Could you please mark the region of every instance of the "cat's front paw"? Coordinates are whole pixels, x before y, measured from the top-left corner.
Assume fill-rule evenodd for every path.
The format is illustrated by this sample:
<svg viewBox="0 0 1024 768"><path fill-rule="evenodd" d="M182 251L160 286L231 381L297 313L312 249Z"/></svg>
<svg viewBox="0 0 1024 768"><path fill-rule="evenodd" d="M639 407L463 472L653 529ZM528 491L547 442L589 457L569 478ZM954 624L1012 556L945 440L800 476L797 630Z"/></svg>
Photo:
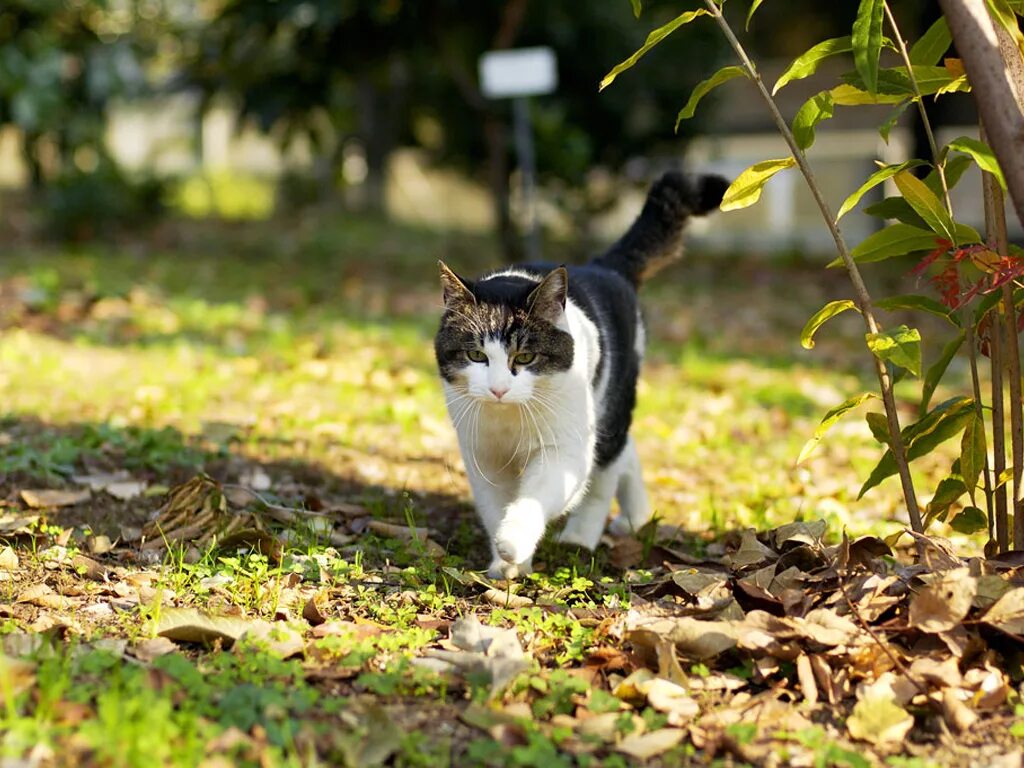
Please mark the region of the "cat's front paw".
<svg viewBox="0 0 1024 768"><path fill-rule="evenodd" d="M612 536L617 537L622 537L634 535L635 531L633 524L624 514L619 514L611 520L608 529Z"/></svg>
<svg viewBox="0 0 1024 768"><path fill-rule="evenodd" d="M511 580L522 576L526 576L532 573L532 564L530 560L519 563L510 563L499 557L494 559L490 565L487 572L488 577L497 580Z"/></svg>
<svg viewBox="0 0 1024 768"><path fill-rule="evenodd" d="M545 519L536 502L525 500L514 503L507 508L503 519L494 536L494 552L507 563L515 564L522 563L531 559L545 529Z"/></svg>

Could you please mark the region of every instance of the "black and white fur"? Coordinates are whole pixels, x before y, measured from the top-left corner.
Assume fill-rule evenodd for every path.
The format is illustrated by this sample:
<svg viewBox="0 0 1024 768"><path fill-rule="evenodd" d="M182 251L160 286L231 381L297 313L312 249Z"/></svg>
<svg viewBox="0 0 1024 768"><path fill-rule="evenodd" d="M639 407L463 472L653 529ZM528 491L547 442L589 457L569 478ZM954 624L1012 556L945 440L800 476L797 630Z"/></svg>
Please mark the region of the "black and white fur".
<svg viewBox="0 0 1024 768"><path fill-rule="evenodd" d="M489 576L511 578L530 572L533 554L550 521L570 513L558 540L594 549L603 533L614 497L622 512L611 524L614 533L626 533L643 525L651 516L637 452L629 433L645 339L636 290L650 267L679 255L685 219L716 209L728 184L718 176L691 177L675 172L666 174L652 187L642 212L626 234L605 253L586 265L571 268L531 265L500 270L473 281L461 278L441 263L445 310L434 345L450 415L455 427L478 514L491 539L492 555Z"/></svg>

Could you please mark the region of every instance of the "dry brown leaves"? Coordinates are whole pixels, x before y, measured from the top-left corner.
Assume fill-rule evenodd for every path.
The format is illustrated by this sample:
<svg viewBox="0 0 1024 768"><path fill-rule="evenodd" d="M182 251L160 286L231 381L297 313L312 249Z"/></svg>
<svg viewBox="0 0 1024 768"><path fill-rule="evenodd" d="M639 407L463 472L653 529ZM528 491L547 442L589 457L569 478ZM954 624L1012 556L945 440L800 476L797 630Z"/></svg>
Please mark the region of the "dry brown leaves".
<svg viewBox="0 0 1024 768"><path fill-rule="evenodd" d="M634 600L633 608L618 620L613 631L647 666L624 678L610 675L614 693L627 700L641 701L669 715L670 725L688 727L694 743L711 751L724 750L753 761L780 725L768 702L784 703L788 716L807 717L816 710L827 714L834 737L867 743L883 753L904 742L913 727L931 719L948 733L964 734L988 713L1006 704L1012 684L1006 672L1024 643L1024 569L1008 560L959 559L943 540L917 537L927 550L925 564L902 565L885 543L871 536L830 547L823 542L824 523L795 523L766 533L742 532L707 559L675 558L673 548L656 544L650 549L660 561L643 563L660 575L637 591L648 600ZM757 737L740 745L727 729L737 723L755 724ZM716 670L739 665L749 668L749 679L731 682ZM715 707L707 707L708 682L714 680L720 694ZM705 677L681 672L696 662L705 667ZM657 538L675 538L679 532L663 527ZM784 724L785 731L798 731L809 722ZM619 556L635 550L620 547Z"/></svg>

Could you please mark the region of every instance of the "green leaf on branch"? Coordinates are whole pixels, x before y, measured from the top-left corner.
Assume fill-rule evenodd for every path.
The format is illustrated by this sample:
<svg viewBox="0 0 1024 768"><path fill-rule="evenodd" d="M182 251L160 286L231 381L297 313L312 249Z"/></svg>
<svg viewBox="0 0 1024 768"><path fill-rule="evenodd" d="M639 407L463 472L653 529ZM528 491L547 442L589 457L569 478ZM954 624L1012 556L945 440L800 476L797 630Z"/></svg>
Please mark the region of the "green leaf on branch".
<svg viewBox="0 0 1024 768"><path fill-rule="evenodd" d="M970 398L962 397L952 399L941 404L916 423L905 428L901 432L908 461L912 461L929 453L942 443L959 433L974 414L974 401ZM897 473L897 466L891 448L885 453L859 491L858 498L887 478Z"/></svg>
<svg viewBox="0 0 1024 768"><path fill-rule="evenodd" d="M875 262L917 251L935 249L937 238L934 233L908 224L898 223L889 226L869 236L851 251L851 255L856 262L861 263ZM829 266L839 265L840 260L832 261Z"/></svg>
<svg viewBox="0 0 1024 768"><path fill-rule="evenodd" d="M726 191L719 209L725 211L741 209L754 204L759 200L764 186L772 176L781 171L792 167L797 163L793 157L767 160L755 164L744 170L732 183Z"/></svg>
<svg viewBox="0 0 1024 768"><path fill-rule="evenodd" d="M970 156L982 170L992 174L1005 192L1007 188L1005 179L997 159L989 146L984 142L965 136L961 136L949 142L946 146L948 150L962 152Z"/></svg>
<svg viewBox="0 0 1024 768"><path fill-rule="evenodd" d="M634 16L637 20L640 18L642 11L642 0L630 0Z"/></svg>
<svg viewBox="0 0 1024 768"><path fill-rule="evenodd" d="M602 80L599 86L599 90L603 90L611 84L618 75L632 67L647 53L654 47L678 28L691 22L700 16L709 14L707 10L699 9L685 12L661 27L652 31L648 36L643 46L622 62L614 67Z"/></svg>
<svg viewBox="0 0 1024 768"><path fill-rule="evenodd" d="M861 0L853 26L851 39L856 70L860 75L869 93L877 91L878 79L879 57L882 46L882 36L884 0Z"/></svg>
<svg viewBox="0 0 1024 768"><path fill-rule="evenodd" d="M943 518L951 505L957 501L967 492L967 488L960 473L959 459L953 462L950 474L939 482L935 492L925 511L925 519L929 522L937 518Z"/></svg>
<svg viewBox="0 0 1024 768"><path fill-rule="evenodd" d="M927 312L943 318L959 328L961 324L959 318L946 306L930 297L914 294L906 294L873 301L875 306L886 311L909 310L918 310Z"/></svg>
<svg viewBox="0 0 1024 768"><path fill-rule="evenodd" d="M878 131L880 136L887 145L891 131L902 115L910 105L913 102L909 99L898 104L890 113L884 122L879 126Z"/></svg>
<svg viewBox="0 0 1024 768"><path fill-rule="evenodd" d="M909 57L912 64L930 66L937 64L952 43L952 36L945 17L939 17L931 26L913 45L909 52Z"/></svg>
<svg viewBox="0 0 1024 768"><path fill-rule="evenodd" d="M777 80L772 89L772 95L776 94L780 89L790 82L808 77L814 73L822 61L835 55L849 52L853 49L850 36L829 39L817 44L795 59Z"/></svg>
<svg viewBox="0 0 1024 768"><path fill-rule="evenodd" d="M822 121L832 118L834 113L832 94L828 91L822 91L806 101L794 117L792 131L797 145L802 149L807 149L813 144L815 137L815 127Z"/></svg>
<svg viewBox="0 0 1024 768"><path fill-rule="evenodd" d="M761 4L762 4L763 0L753 0L747 15L745 23L745 30L749 31L749 27L753 16Z"/></svg>
<svg viewBox="0 0 1024 768"><path fill-rule="evenodd" d="M869 90L860 72L850 72L843 75L843 81L847 85L880 98L884 97L898 101L904 98L915 97L918 90L922 95L940 95L945 93L971 90L965 76L957 74L944 67L913 65L914 81L912 81L905 66L881 69L877 74L877 81L875 90Z"/></svg>
<svg viewBox="0 0 1024 768"><path fill-rule="evenodd" d="M891 441L891 436L886 415L879 412L870 412L865 415L866 422L874 438L882 445L889 445Z"/></svg>
<svg viewBox="0 0 1024 768"><path fill-rule="evenodd" d="M920 160L909 160L902 163L884 166L875 172L853 193L843 202L836 217L837 222L847 213L852 210L866 193L883 182L908 169L925 164Z"/></svg>
<svg viewBox="0 0 1024 768"><path fill-rule="evenodd" d="M985 513L979 508L972 506L967 506L958 515L951 520L949 524L952 529L963 534L970 535L987 529L988 523Z"/></svg>
<svg viewBox="0 0 1024 768"><path fill-rule="evenodd" d="M868 392L851 397L838 406L828 411L815 431L813 436L803 446L796 463L800 464L806 459L833 425L847 413L863 404L867 400L878 396Z"/></svg>
<svg viewBox="0 0 1024 768"><path fill-rule="evenodd" d="M918 329L912 329L905 325L901 325L891 330L866 334L867 345L874 355L880 360L890 362L897 366L904 368L917 377L921 374L921 352L920 345L921 337Z"/></svg>
<svg viewBox="0 0 1024 768"><path fill-rule="evenodd" d="M903 171L894 177L894 182L904 198L929 226L933 232L942 236L954 244L958 244L954 223L949 213L937 196L920 180L907 171Z"/></svg>
<svg viewBox="0 0 1024 768"><path fill-rule="evenodd" d="M720 85L734 78L748 75L742 67L736 66L726 66L716 72L709 78L699 83L692 92L688 101L678 114L674 129L678 131L679 124L685 119L693 118L697 106L701 99L709 92Z"/></svg>
<svg viewBox="0 0 1024 768"><path fill-rule="evenodd" d="M986 462L987 453L984 421L976 411L974 417L967 422L961 443L961 454L960 459L961 473L965 483L970 490L977 487L979 478Z"/></svg>
<svg viewBox="0 0 1024 768"><path fill-rule="evenodd" d="M955 356L964 342L966 335L962 330L957 336L945 345L938 359L926 370L922 391L922 398L919 408L919 412L922 417L927 413L931 398L949 365L951 361Z"/></svg>
<svg viewBox="0 0 1024 768"><path fill-rule="evenodd" d="M944 173L948 189L953 190L966 170L972 166L972 158L966 155L956 155L946 160L944 168ZM942 184L937 171L933 169L923 180L936 196L942 195Z"/></svg>
<svg viewBox="0 0 1024 768"><path fill-rule="evenodd" d="M818 329L831 318L850 309L857 309L856 303L851 300L836 300L828 303L812 316L805 325L801 333L801 345L806 349L812 349L815 343L813 338Z"/></svg>
<svg viewBox="0 0 1024 768"><path fill-rule="evenodd" d="M853 85L843 83L831 89L835 105L847 106L890 104L898 104L907 98L906 94L894 93L870 93Z"/></svg>
<svg viewBox="0 0 1024 768"><path fill-rule="evenodd" d="M902 197L897 196L886 198L863 209L865 214L886 219L895 219L905 224L927 231L928 227L924 221Z"/></svg>
<svg viewBox="0 0 1024 768"><path fill-rule="evenodd" d="M891 225L869 236L851 251L851 255L857 263L871 263L918 251L929 251L935 248L940 238L935 233L909 224L900 223ZM956 223L955 228L957 243L963 244L980 242L980 236L977 231L967 225ZM837 266L843 263L838 258L827 266Z"/></svg>

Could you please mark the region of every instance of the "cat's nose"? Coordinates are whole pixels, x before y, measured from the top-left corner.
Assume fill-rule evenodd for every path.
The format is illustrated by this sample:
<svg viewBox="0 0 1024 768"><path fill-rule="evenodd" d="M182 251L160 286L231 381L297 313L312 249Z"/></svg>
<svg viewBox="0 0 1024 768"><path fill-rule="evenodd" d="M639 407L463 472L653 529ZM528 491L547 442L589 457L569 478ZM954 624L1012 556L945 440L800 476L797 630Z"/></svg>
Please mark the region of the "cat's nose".
<svg viewBox="0 0 1024 768"><path fill-rule="evenodd" d="M510 389L506 387L491 387L490 390L496 399L500 400Z"/></svg>

